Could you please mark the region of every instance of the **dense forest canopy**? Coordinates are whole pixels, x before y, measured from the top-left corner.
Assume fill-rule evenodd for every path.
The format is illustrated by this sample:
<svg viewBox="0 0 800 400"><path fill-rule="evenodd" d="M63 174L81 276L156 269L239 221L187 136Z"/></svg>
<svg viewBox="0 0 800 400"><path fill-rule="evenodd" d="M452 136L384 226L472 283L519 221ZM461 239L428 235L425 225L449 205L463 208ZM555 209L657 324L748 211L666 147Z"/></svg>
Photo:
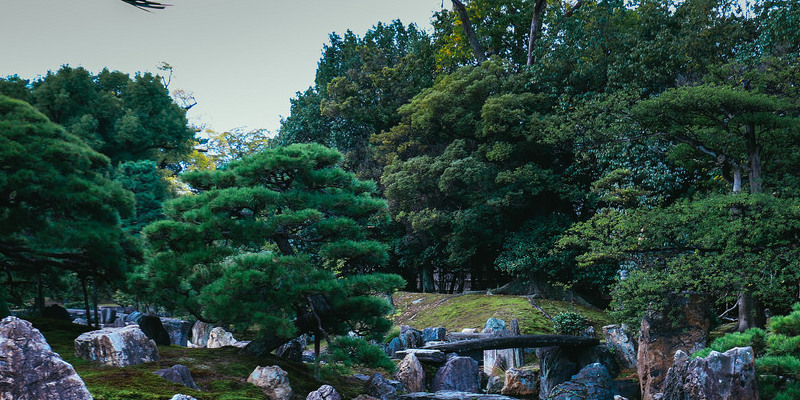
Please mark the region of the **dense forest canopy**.
<svg viewBox="0 0 800 400"><path fill-rule="evenodd" d="M798 90L800 79L800 0L759 0L752 4L729 0L476 0L452 1L453 9L435 13L432 33L398 21L379 23L362 35L332 33L322 52L313 85L291 99L291 113L273 138L259 130L216 133L201 141L159 76L104 70L97 74L67 66L31 82L12 76L0 79L0 160L4 172L0 180L0 268L5 289L0 299L19 307L33 298L74 292L89 280L121 301L137 301L282 337L298 333L384 332L388 305L377 296L403 286L412 290L448 292L493 289L514 281L516 290L549 292L554 286L568 289L632 322L649 307L658 307L667 293L693 290L708 296L721 318L738 319L740 330L762 324L766 311L787 312L800 291L798 244L800 208ZM69 165L56 160L64 152L72 153Z"/></svg>

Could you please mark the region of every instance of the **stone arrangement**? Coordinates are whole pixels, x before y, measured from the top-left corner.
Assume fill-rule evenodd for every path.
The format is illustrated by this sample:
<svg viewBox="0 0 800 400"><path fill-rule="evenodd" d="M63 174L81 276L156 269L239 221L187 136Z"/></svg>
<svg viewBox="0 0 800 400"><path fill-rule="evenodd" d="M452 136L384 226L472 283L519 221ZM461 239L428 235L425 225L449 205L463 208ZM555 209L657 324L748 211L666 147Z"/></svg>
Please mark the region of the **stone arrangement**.
<svg viewBox="0 0 800 400"><path fill-rule="evenodd" d="M268 366L264 367L258 366L248 377L247 382L252 384L262 389L263 393L272 400L289 400L292 396L293 392L289 380L288 373L278 366Z"/></svg>
<svg viewBox="0 0 800 400"><path fill-rule="evenodd" d="M87 332L75 339L75 352L76 356L110 366L121 367L149 362L158 361L159 357L158 350L155 342L146 336L136 324L120 328L108 328L100 330Z"/></svg>

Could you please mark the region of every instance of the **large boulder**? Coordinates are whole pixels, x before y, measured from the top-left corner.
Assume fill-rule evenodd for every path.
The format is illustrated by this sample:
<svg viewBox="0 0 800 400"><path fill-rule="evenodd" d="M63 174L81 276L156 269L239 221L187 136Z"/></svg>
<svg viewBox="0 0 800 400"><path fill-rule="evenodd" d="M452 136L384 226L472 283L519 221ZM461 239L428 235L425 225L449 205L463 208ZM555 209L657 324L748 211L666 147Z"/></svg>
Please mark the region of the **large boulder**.
<svg viewBox="0 0 800 400"><path fill-rule="evenodd" d="M399 337L394 337L389 343L386 347L385 350L387 354L390 358L398 358L397 352L405 349L403 343Z"/></svg>
<svg viewBox="0 0 800 400"><path fill-rule="evenodd" d="M187 395L180 394L176 394L169 400L199 400L191 396Z"/></svg>
<svg viewBox="0 0 800 400"><path fill-rule="evenodd" d="M754 353L751 347L734 348L723 353L712 351L707 357L690 359L688 354L679 350L674 357L674 364L667 374L662 400L680 400L685 399L708 400L724 400L747 399L757 400L759 396L755 372L754 359Z"/></svg>
<svg viewBox="0 0 800 400"><path fill-rule="evenodd" d="M39 330L33 328L31 323L10 315L0 321L0 399L33 400L54 400L67 399L76 400L93 399L84 383L76 373L73 367L52 350Z"/></svg>
<svg viewBox="0 0 800 400"><path fill-rule="evenodd" d="M332 386L328 385L323 385L318 389L309 393L305 400L343 400L339 394Z"/></svg>
<svg viewBox="0 0 800 400"><path fill-rule="evenodd" d="M137 325L131 325L121 328L106 328L101 330L86 332L75 339L75 352L76 356L110 366L121 367L149 362L158 361L159 357L157 346L153 340L147 337Z"/></svg>
<svg viewBox="0 0 800 400"><path fill-rule="evenodd" d="M460 357L456 356L449 359L443 366L439 368L433 380L431 390L435 392L444 390L447 391L455 391L476 393L480 393L480 379L478 362L469 357Z"/></svg>
<svg viewBox="0 0 800 400"><path fill-rule="evenodd" d="M693 293L682 293L669 295L666 309L659 312L648 312L643 319L641 325L637 360L638 374L643 400L650 400L655 398L656 394L663 392L663 383L669 369L672 365L674 355L678 350L691 354L703 348L707 341L710 324L709 314L707 304L700 295Z"/></svg>
<svg viewBox="0 0 800 400"><path fill-rule="evenodd" d="M397 388L387 379L381 373L375 373L367 379L365 386L367 394L380 400L393 400L397 399Z"/></svg>
<svg viewBox="0 0 800 400"><path fill-rule="evenodd" d="M425 349L407 349L398 351L394 354L399 358L404 358L409 354L413 353L416 357L421 363L442 364L447 361L447 355L443 352L439 350Z"/></svg>
<svg viewBox="0 0 800 400"><path fill-rule="evenodd" d="M191 343L197 347L203 348L206 347L211 330L215 327L211 324L200 321L196 321L192 327L191 332Z"/></svg>
<svg viewBox="0 0 800 400"><path fill-rule="evenodd" d="M536 349L536 355L540 362L540 398L544 399L555 386L567 381L580 370L577 361L571 351L561 347L556 346Z"/></svg>
<svg viewBox="0 0 800 400"><path fill-rule="evenodd" d="M156 345L171 345L171 340L169 334L164 327L159 317L154 315L144 315L139 318L138 323L139 327L146 336L155 341Z"/></svg>
<svg viewBox="0 0 800 400"><path fill-rule="evenodd" d="M422 332L422 336L423 342L440 341L446 341L446 329L443 327L427 327L429 328L424 328Z"/></svg>
<svg viewBox="0 0 800 400"><path fill-rule="evenodd" d="M585 367L570 380L556 386L545 399L550 400L579 400L583 399L600 400L614 400L613 382L611 376L603 365L599 363L594 363Z"/></svg>
<svg viewBox="0 0 800 400"><path fill-rule="evenodd" d="M206 347L211 348L219 348L227 346L243 347L248 343L239 341L234 338L232 333L226 331L220 327L214 327L211 331L207 342Z"/></svg>
<svg viewBox="0 0 800 400"><path fill-rule="evenodd" d="M523 350L518 348L513 348L509 349L492 349L483 351L483 363L484 373L488 375L494 374L495 369L506 370L521 367L524 363L522 354ZM496 331L492 330L495 328L486 328L487 333L491 333L495 335L506 336L520 336L520 330L516 319L512 320L507 330L504 321L492 318L485 324L488 326L492 325L497 327L502 326L503 328Z"/></svg>
<svg viewBox="0 0 800 400"><path fill-rule="evenodd" d="M261 388L263 393L272 400L289 400L292 396L292 389L290 385L288 374L278 366L270 366L264 367L258 366L248 377L247 382Z"/></svg>
<svg viewBox="0 0 800 400"><path fill-rule="evenodd" d="M528 397L534 397L538 396L539 390L539 378L537 370L530 370L510 369L505 372L505 379L504 384L501 390L502 395L517 397L521 396Z"/></svg>
<svg viewBox="0 0 800 400"><path fill-rule="evenodd" d="M168 318L162 317L161 322L170 339L170 344L185 347L188 345L189 337L191 333L192 324L186 321L174 318Z"/></svg>
<svg viewBox="0 0 800 400"><path fill-rule="evenodd" d="M169 368L156 371L153 373L171 382L181 384L195 390L199 390L192 377L189 369L182 365L178 364Z"/></svg>
<svg viewBox="0 0 800 400"><path fill-rule="evenodd" d="M292 339L292 340L284 344L274 351L274 354L279 357L289 360L297 362L303 362L303 353L305 346L299 339Z"/></svg>
<svg viewBox="0 0 800 400"><path fill-rule="evenodd" d="M506 329L506 321L493 317L488 319L484 326L483 333L495 333Z"/></svg>
<svg viewBox="0 0 800 400"><path fill-rule="evenodd" d="M398 365L397 368L396 379L402 383L407 392L421 392L425 391L425 372L420 362L414 353L408 353Z"/></svg>
<svg viewBox="0 0 800 400"><path fill-rule="evenodd" d="M637 342L633 339L629 330L625 323L620 325L607 325L602 328L606 341L606 346L611 349L617 361L622 368L637 369Z"/></svg>

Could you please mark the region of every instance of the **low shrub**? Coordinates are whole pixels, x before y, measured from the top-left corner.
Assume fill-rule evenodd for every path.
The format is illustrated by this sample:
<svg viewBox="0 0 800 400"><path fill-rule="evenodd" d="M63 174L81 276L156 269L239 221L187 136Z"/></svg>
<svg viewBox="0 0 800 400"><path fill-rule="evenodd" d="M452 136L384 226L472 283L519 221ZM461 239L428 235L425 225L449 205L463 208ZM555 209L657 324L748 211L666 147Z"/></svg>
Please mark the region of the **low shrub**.
<svg viewBox="0 0 800 400"><path fill-rule="evenodd" d="M557 334L574 335L578 335L590 326L590 322L585 317L579 313L573 312L563 312L553 316L553 326L554 330Z"/></svg>

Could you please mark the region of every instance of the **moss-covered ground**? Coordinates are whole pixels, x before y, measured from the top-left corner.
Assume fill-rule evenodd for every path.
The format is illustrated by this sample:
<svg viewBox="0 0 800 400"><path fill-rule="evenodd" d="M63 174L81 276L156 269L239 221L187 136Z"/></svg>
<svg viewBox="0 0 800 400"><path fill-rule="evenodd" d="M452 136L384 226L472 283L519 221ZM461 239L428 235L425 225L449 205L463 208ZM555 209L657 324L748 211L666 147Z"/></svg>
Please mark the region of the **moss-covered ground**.
<svg viewBox="0 0 800 400"><path fill-rule="evenodd" d="M449 332L458 332L465 328L476 328L481 329L489 318L494 317L510 322L511 319L518 319L522 334L553 334L553 324L541 311L535 308L526 296L474 294L452 295L425 293L399 292L392 296L396 309L393 322L397 325L408 325L420 330L426 327L444 326ZM602 326L612 323L610 318L601 310L563 301L536 299L535 304L552 317L561 312L578 312L589 320L599 335L602 331Z"/></svg>

